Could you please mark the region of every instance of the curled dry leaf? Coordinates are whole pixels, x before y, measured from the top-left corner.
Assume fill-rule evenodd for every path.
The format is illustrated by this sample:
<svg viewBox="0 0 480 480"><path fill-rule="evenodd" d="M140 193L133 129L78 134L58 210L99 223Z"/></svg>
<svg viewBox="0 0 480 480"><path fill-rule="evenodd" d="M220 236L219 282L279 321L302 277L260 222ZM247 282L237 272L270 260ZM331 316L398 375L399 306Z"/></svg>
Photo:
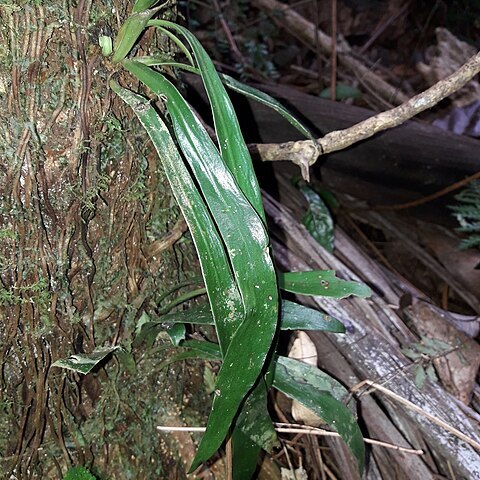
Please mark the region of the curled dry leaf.
<svg viewBox="0 0 480 480"><path fill-rule="evenodd" d="M298 469L292 470L284 468L281 468L281 476L282 480L308 480L308 476L307 473L303 467L299 467Z"/></svg>
<svg viewBox="0 0 480 480"><path fill-rule="evenodd" d="M451 353L439 356L433 360L437 373L445 389L465 404L469 404L477 373L480 366L480 346L465 334L457 330L451 325L426 302L415 301L409 309L409 315L421 335L452 345Z"/></svg>
<svg viewBox="0 0 480 480"><path fill-rule="evenodd" d="M305 332L299 330L287 357L296 359L308 364L316 367L318 358L315 344L313 342ZM292 415L295 420L304 424L317 427L325 423L324 421L309 409L303 406L300 402L293 400L291 410Z"/></svg>

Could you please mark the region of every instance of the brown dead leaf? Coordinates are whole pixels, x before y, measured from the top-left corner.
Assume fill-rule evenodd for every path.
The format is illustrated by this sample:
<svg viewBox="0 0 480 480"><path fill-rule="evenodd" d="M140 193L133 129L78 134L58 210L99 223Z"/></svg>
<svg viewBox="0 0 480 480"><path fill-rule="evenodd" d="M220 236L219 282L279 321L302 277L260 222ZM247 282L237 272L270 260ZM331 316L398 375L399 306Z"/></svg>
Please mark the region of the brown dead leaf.
<svg viewBox="0 0 480 480"><path fill-rule="evenodd" d="M296 359L313 366L317 367L317 359L318 361L317 351L314 343L305 332L299 330L287 357ZM307 425L318 427L324 423L324 421L310 410L297 401L293 399L291 410L292 416L297 422L301 422Z"/></svg>
<svg viewBox="0 0 480 480"><path fill-rule="evenodd" d="M480 346L473 340L448 323L430 304L420 300L414 300L413 304L407 310L420 335L444 342L452 346L452 352L438 357L433 360L438 375L445 389L465 404L469 404L476 377L480 364Z"/></svg>

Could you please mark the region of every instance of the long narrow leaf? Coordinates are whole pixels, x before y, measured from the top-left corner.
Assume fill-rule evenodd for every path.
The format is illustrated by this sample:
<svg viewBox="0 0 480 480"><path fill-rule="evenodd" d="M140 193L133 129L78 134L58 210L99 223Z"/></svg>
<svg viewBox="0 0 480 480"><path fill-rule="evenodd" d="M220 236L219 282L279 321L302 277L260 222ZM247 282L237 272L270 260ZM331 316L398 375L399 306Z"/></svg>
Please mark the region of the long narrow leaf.
<svg viewBox="0 0 480 480"><path fill-rule="evenodd" d="M333 270L325 270L323 271L291 272L278 274L279 285L281 289L292 293L315 296L320 296L331 297L340 299L353 295L365 298L371 296L371 290L367 285L353 281L347 281L337 278Z"/></svg>
<svg viewBox="0 0 480 480"><path fill-rule="evenodd" d="M150 323L161 324L169 324L180 323L204 325L214 325L214 319L212 314L210 305L204 305L192 307L186 310L170 313L159 317L157 319L144 324L147 325Z"/></svg>
<svg viewBox="0 0 480 480"><path fill-rule="evenodd" d="M255 88L241 82L226 74L219 74L222 81L228 88L272 109L286 119L292 126L309 139L315 140L315 138L308 128L304 125L276 99L270 95Z"/></svg>
<svg viewBox="0 0 480 480"><path fill-rule="evenodd" d="M296 303L285 300L282 301L281 318L281 322L280 326L282 330L312 330L336 333L345 333L345 327L341 322L334 318L313 309L305 307Z"/></svg>
<svg viewBox="0 0 480 480"><path fill-rule="evenodd" d="M184 63L171 60L169 56L167 60L166 57L159 56L149 56L145 55L135 57L135 61L144 65L152 67L157 66L177 68L192 73L199 75L200 71L195 67Z"/></svg>
<svg viewBox="0 0 480 480"><path fill-rule="evenodd" d="M159 0L136 0L132 10L133 13L137 13L142 12L152 7L156 4L157 4Z"/></svg>
<svg viewBox="0 0 480 480"><path fill-rule="evenodd" d="M333 397L344 405L349 402L347 406L354 414L355 408L355 402L347 388L338 381L325 372L314 366L298 359L277 355L274 360L277 368L280 366L290 373L290 375L297 377L303 376L305 382L312 384L319 390L329 392Z"/></svg>
<svg viewBox="0 0 480 480"><path fill-rule="evenodd" d="M185 45L175 34L171 33L168 29L161 27L156 27L158 28L167 36L173 41L185 55L189 61L192 68L194 68L195 63L191 54Z"/></svg>
<svg viewBox="0 0 480 480"><path fill-rule="evenodd" d="M261 449L255 441L254 441L239 428L235 428L231 436L232 440L232 480L251 480L257 466L257 461Z"/></svg>
<svg viewBox="0 0 480 480"><path fill-rule="evenodd" d="M201 44L191 32L185 28L174 23L162 20L151 20L148 25L170 28L184 36L191 47L196 59L206 91L210 101L215 127L220 149L220 154L237 181L243 193L255 209L258 215L265 221L265 216L257 179L253 169L252 162L248 149L242 135L235 111L229 97L224 88L213 63Z"/></svg>
<svg viewBox="0 0 480 480"><path fill-rule="evenodd" d="M182 294L166 305L159 310L159 314L165 314L170 311L177 306L182 304L199 296L205 295L207 293L205 288L198 288L198 289L191 291L186 292Z"/></svg>
<svg viewBox="0 0 480 480"><path fill-rule="evenodd" d="M174 293L180 289L189 286L196 285L200 283L201 283L202 279L201 277L194 277L192 278L178 283L174 285L164 292L158 297L154 298L158 305L159 304L169 296Z"/></svg>
<svg viewBox="0 0 480 480"><path fill-rule="evenodd" d="M245 310L245 320L238 328L230 344L217 380L217 391L222 392L215 397L205 433L192 468L207 460L220 446L226 435L242 401L259 376L275 335L278 318L278 295L275 272L269 249L269 240L263 222L246 199L204 128L175 87L162 75L137 62L124 61L125 67L156 93L166 95L168 109L179 144L192 169L206 201L213 215L228 252Z"/></svg>
<svg viewBox="0 0 480 480"><path fill-rule="evenodd" d="M309 308L287 300L282 300L280 320L280 330L308 330L323 331L335 333L345 333L345 327L341 322L316 310ZM214 320L209 305L204 305L197 307L193 307L187 310L177 312L162 316L155 320L143 323L140 333L144 328L149 329L156 325L176 323L182 323L204 325L214 325Z"/></svg>
<svg viewBox="0 0 480 480"><path fill-rule="evenodd" d="M234 431L239 429L244 433L260 448L270 453L273 448L279 446L277 435L269 414L267 406L267 396L269 387L266 383L264 378L261 377L255 387L246 399L245 403L236 421Z"/></svg>
<svg viewBox="0 0 480 480"><path fill-rule="evenodd" d="M117 63L123 60L128 54L143 32L148 22L151 18L161 7L157 7L149 10L141 11L137 13L133 13L125 22L120 29L114 43L114 53L112 57L112 63Z"/></svg>
<svg viewBox="0 0 480 480"><path fill-rule="evenodd" d="M218 72L219 77L223 84L228 88L272 109L287 120L291 125L308 138L314 140L314 136L304 124L299 120L283 105L276 99L270 95L256 88L241 82L228 75ZM184 70L196 74L200 74L200 70L192 65L188 65L178 62L167 60L153 56L141 56L135 58L139 62L149 66L168 66Z"/></svg>
<svg viewBox="0 0 480 480"><path fill-rule="evenodd" d="M215 356L207 352L199 350L184 350L169 356L168 359L163 362L157 367L159 370L164 368L174 363L179 361L190 360L207 360L211 361L214 360L219 360Z"/></svg>
<svg viewBox="0 0 480 480"><path fill-rule="evenodd" d="M298 401L311 410L339 433L357 460L359 471L363 472L365 451L362 434L354 417L351 412L338 398L342 394L348 394L345 389L333 379L329 379L316 368L302 362L283 357L277 357L273 386L284 394Z"/></svg>
<svg viewBox="0 0 480 480"><path fill-rule="evenodd" d="M218 334L220 339L231 336L231 324L242 321L244 314L240 296L229 266L229 261L220 238L206 206L178 152L168 129L148 101L142 97L122 88L116 82L111 82L111 87L126 103L130 105L149 135L164 165L165 173L191 232L193 241L197 251Z"/></svg>
<svg viewBox="0 0 480 480"><path fill-rule="evenodd" d="M197 340L188 340L183 343L182 347L191 349L202 352L211 356L217 360L222 360L222 355L219 348L218 344L212 342Z"/></svg>

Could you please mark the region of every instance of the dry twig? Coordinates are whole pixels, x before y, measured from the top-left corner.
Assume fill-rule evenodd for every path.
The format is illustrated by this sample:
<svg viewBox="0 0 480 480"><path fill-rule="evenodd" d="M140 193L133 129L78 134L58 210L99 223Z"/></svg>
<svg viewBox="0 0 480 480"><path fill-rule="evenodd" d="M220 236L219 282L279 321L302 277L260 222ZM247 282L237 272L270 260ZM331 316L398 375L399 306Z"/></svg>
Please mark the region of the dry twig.
<svg viewBox="0 0 480 480"><path fill-rule="evenodd" d="M463 187L468 184L475 180L480 179L480 171L479 171L436 192L413 201L403 203L394 205L377 205L373 208L376 210L401 210L419 206L437 199Z"/></svg>
<svg viewBox="0 0 480 480"><path fill-rule="evenodd" d="M465 85L480 72L480 51L455 72L426 90L399 106L373 116L346 129L331 132L315 141L309 140L276 144L259 144L250 146L253 153L258 154L263 161L289 160L301 167L303 173L317 160L316 153L323 155L344 149L360 141L371 137L377 133L400 125L420 113L434 106Z"/></svg>
<svg viewBox="0 0 480 480"><path fill-rule="evenodd" d="M228 43L234 56L235 56L237 61L241 63L242 65L246 65L247 63L245 59L239 49L232 33L230 29L226 20L225 19L220 6L217 0L213 0L213 4L216 12L218 16L218 20L226 37Z"/></svg>
<svg viewBox="0 0 480 480"><path fill-rule="evenodd" d="M366 385L370 387L369 391L378 390L402 404L407 406L410 409L424 416L437 425L448 431L474 448L480 451L480 443L469 437L450 425L430 414L413 403L379 384L369 380L364 380L350 389L352 393L357 391Z"/></svg>
<svg viewBox="0 0 480 480"><path fill-rule="evenodd" d="M341 437L337 432L324 430L319 428L298 424L275 423L275 430L279 433L295 433L309 435L324 436ZM409 454L420 455L424 454L423 450L417 449L413 449L396 445L390 443L372 439L364 438L364 442L370 444L407 453ZM204 427L198 427L180 426L176 427L168 426L157 426L157 430L167 432L205 432L206 428Z"/></svg>
<svg viewBox="0 0 480 480"><path fill-rule="evenodd" d="M337 66L337 0L331 0L331 21L332 29L331 58L331 71L330 94L330 98L333 102L336 100Z"/></svg>

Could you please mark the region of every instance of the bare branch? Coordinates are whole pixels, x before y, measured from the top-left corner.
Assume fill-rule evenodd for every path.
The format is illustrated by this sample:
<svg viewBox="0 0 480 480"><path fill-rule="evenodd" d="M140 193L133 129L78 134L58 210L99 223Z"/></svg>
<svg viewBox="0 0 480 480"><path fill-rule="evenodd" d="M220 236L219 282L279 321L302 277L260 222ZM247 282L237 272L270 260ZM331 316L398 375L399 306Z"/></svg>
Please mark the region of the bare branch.
<svg viewBox="0 0 480 480"><path fill-rule="evenodd" d="M368 138L381 131L400 125L409 119L422 112L434 106L461 88L480 72L480 52L474 56L458 70L445 79L440 81L425 91L413 97L405 103L388 111L380 113L361 122L347 129L331 132L319 140L323 154L325 154L343 149L361 140Z"/></svg>
<svg viewBox="0 0 480 480"><path fill-rule="evenodd" d="M289 160L301 167L303 173L317 160L318 156L344 149L360 141L371 137L377 133L400 125L420 113L434 106L461 88L476 76L480 71L480 51L455 72L406 102L388 111L382 112L346 129L331 132L316 141L308 140L275 144L259 144L250 146L252 153L256 154L264 161Z"/></svg>

